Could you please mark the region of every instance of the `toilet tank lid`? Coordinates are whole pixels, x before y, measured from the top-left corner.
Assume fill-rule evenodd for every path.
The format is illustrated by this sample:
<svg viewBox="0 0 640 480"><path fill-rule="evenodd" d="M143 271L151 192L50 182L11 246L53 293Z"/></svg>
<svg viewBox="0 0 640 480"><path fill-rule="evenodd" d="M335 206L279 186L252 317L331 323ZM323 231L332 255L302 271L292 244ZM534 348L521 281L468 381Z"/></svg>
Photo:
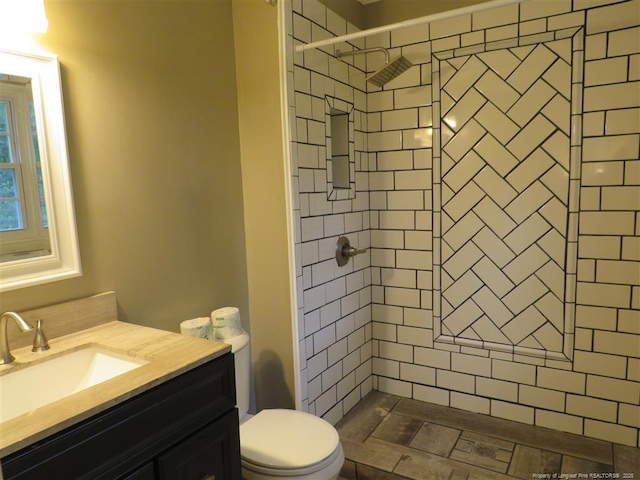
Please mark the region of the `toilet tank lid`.
<svg viewBox="0 0 640 480"><path fill-rule="evenodd" d="M242 330L242 334L229 338L221 339L221 341L232 346L232 353L235 353L240 350L244 347L249 343L250 338L246 331Z"/></svg>
<svg viewBox="0 0 640 480"><path fill-rule="evenodd" d="M240 426L241 455L247 461L255 465L279 469L297 469L307 467L323 461L327 458L339 447L339 435L333 426L323 419L307 413L293 410L275 409L269 409L261 411L252 418Z"/></svg>

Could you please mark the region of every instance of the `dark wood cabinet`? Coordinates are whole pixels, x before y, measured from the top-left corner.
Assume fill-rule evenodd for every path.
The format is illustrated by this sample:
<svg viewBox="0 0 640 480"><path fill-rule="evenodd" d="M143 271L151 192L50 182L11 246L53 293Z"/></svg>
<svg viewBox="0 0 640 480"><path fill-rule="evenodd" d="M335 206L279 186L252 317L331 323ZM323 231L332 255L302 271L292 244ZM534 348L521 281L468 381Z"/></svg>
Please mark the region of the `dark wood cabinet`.
<svg viewBox="0 0 640 480"><path fill-rule="evenodd" d="M205 427L199 432L160 456L157 461L158 474L157 478L161 480L222 479L233 478L234 466L235 447L239 442L237 423L237 416L236 412L230 412L221 419Z"/></svg>
<svg viewBox="0 0 640 480"><path fill-rule="evenodd" d="M129 474L125 475L121 480L155 480L155 470L153 462L150 462L137 469Z"/></svg>
<svg viewBox="0 0 640 480"><path fill-rule="evenodd" d="M2 459L2 466L5 480L49 480L54 479L77 480L200 480L213 477L217 480L241 480L238 415L236 408L233 354L227 354L196 368L56 434Z"/></svg>

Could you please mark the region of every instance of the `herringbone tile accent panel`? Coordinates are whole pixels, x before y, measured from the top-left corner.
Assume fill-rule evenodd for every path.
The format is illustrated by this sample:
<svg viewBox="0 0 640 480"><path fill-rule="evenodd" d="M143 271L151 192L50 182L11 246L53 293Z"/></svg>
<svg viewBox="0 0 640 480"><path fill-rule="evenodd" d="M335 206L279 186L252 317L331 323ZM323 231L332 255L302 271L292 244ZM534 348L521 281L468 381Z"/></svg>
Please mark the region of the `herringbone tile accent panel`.
<svg viewBox="0 0 640 480"><path fill-rule="evenodd" d="M445 59L439 61L440 183L441 254L440 282L441 334L452 337L545 351L562 352L564 331L566 251L569 217L572 86L572 39L566 39Z"/></svg>

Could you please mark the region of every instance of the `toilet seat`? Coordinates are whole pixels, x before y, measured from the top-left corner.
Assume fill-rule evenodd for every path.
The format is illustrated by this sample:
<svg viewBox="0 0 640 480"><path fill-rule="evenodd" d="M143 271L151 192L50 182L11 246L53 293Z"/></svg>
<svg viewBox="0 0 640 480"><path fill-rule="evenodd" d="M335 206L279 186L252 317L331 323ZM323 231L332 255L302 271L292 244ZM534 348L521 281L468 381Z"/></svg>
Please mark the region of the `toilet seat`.
<svg viewBox="0 0 640 480"><path fill-rule="evenodd" d="M341 456L344 457L337 432L329 423L308 413L292 410L273 409L261 411L240 426L241 458L243 467L254 472L266 475L289 477L307 475L327 468Z"/></svg>

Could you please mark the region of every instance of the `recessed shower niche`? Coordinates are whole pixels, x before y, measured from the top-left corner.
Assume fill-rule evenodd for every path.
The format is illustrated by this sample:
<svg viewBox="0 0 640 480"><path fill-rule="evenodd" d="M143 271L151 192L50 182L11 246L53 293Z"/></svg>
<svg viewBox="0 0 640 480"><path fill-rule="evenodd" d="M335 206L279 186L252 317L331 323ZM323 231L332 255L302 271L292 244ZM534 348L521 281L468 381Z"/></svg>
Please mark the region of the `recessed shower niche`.
<svg viewBox="0 0 640 480"><path fill-rule="evenodd" d="M503 42L491 50L491 43L476 48L434 53L432 59L433 129L434 147L433 227L434 241L434 336L437 341L560 360L572 359L573 351L580 176L583 55L583 29L553 31L529 44L526 37Z"/></svg>
<svg viewBox="0 0 640 480"><path fill-rule="evenodd" d="M339 200L355 198L355 163L354 132L353 105L337 98L326 96L326 108L325 112L326 124L327 186L329 200Z"/></svg>

